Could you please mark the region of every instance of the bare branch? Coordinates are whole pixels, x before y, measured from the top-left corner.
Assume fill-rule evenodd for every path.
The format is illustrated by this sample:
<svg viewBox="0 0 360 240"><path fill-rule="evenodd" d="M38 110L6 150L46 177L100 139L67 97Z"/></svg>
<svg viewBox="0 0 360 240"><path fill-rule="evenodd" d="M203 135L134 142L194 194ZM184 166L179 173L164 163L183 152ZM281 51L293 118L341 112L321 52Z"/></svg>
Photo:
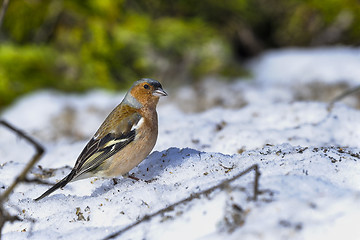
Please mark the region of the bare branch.
<svg viewBox="0 0 360 240"><path fill-rule="evenodd" d="M0 29L1 29L3 22L3 20L5 16L6 11L8 7L9 1L11 0L3 0L2 6L0 12Z"/></svg>
<svg viewBox="0 0 360 240"><path fill-rule="evenodd" d="M52 183L45 181L42 180L37 178L29 179L30 178L26 178L21 182L30 183L34 183L38 184L47 185L51 186L55 184L53 183Z"/></svg>
<svg viewBox="0 0 360 240"><path fill-rule="evenodd" d="M356 86L358 87L354 87L347 90L340 95L333 99L329 104L329 109L331 109L336 102L340 101L346 97L360 90L360 86Z"/></svg>
<svg viewBox="0 0 360 240"><path fill-rule="evenodd" d="M43 183L42 181L34 179L28 179L26 176L29 171L36 163L40 159L44 152L44 148L32 138L20 130L3 120L0 120L0 125L3 125L18 135L26 140L34 146L36 150L35 154L30 161L25 167L18 177L14 181L0 196L0 240L1 238L1 234L3 226L7 222L12 222L20 220L17 216L12 216L6 212L3 206L4 203L17 185L22 182L39 182Z"/></svg>
<svg viewBox="0 0 360 240"><path fill-rule="evenodd" d="M218 189L223 189L227 187L230 183L252 171L255 171L254 189L254 193L253 200L256 201L258 196L260 192L258 188L259 184L260 173L258 165L254 164L245 170L241 172L229 179L225 180L214 186L206 190L191 194L190 196L169 206L165 208L161 209L154 213L149 215L145 215L144 217L137 221L131 224L117 232L114 233L103 239L105 240L112 239L119 236L129 230L142 223L143 222L148 221L156 216L173 210L176 206L192 201L193 199L197 199L204 195L207 195Z"/></svg>
<svg viewBox="0 0 360 240"><path fill-rule="evenodd" d="M1 196L0 194L0 203L6 201L11 192L13 191L17 184L21 182L25 182L26 178L26 175L31 168L36 164L43 154L44 153L44 149L39 143L29 136L28 136L22 131L11 125L7 122L3 120L0 120L0 123L14 132L18 135L26 140L34 146L36 150L35 154L31 160L25 167L18 177L15 180L6 190Z"/></svg>

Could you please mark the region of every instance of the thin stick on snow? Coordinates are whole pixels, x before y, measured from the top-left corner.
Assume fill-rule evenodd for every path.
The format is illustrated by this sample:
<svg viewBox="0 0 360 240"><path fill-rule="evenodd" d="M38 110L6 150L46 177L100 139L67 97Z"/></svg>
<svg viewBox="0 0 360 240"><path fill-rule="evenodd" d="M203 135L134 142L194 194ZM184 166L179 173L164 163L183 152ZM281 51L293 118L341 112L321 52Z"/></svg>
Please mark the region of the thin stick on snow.
<svg viewBox="0 0 360 240"><path fill-rule="evenodd" d="M6 201L9 195L20 182L34 182L29 179L28 180L26 176L28 172L39 160L43 154L44 152L44 148L36 141L31 137L27 135L22 131L3 120L0 120L0 124L3 125L8 128L14 132L18 135L26 140L35 147L36 152L29 163L27 164L20 174L15 180L6 190L1 196L0 194L0 202ZM37 182L37 180L33 180L36 182Z"/></svg>
<svg viewBox="0 0 360 240"><path fill-rule="evenodd" d="M176 206L192 201L193 199L197 199L204 195L207 195L218 189L223 189L227 187L230 183L252 171L255 171L254 188L254 194L252 200L256 201L259 194L260 193L259 188L259 179L261 174L259 168L256 163L245 170L241 172L229 179L225 180L218 184L206 190L191 194L190 196L169 206L165 208L161 209L154 213L149 215L146 215L139 220L116 232L103 239L106 240L112 239L119 236L129 230L142 223L143 222L148 221L155 217L159 215L173 210Z"/></svg>
<svg viewBox="0 0 360 240"><path fill-rule="evenodd" d="M9 196L17 185L22 182L37 182L40 180L32 180L27 178L26 176L29 171L36 163L40 159L44 152L44 148L36 141L32 138L24 133L24 132L13 126L4 120L0 120L0 125L3 125L18 135L26 140L35 147L36 152L35 154L25 167L20 174L14 181L0 196L0 240L1 238L1 232L3 227L6 222L14 222L20 219L16 216L12 216L5 211L3 207L3 203L7 200Z"/></svg>
<svg viewBox="0 0 360 240"><path fill-rule="evenodd" d="M354 87L347 90L340 95L333 99L330 103L330 109L334 104L334 103L339 101L352 94L360 90L360 86L356 86L358 87Z"/></svg>

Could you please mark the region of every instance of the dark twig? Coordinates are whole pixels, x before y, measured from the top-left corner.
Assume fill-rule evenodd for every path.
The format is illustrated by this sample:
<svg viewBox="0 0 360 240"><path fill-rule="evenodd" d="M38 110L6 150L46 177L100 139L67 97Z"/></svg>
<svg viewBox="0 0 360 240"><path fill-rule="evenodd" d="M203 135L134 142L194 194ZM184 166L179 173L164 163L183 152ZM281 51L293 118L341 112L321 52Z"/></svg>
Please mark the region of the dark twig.
<svg viewBox="0 0 360 240"><path fill-rule="evenodd" d="M55 184L53 183L52 183L45 181L42 180L37 178L29 179L30 178L26 178L21 182L28 183L33 183L38 184L47 185L51 186Z"/></svg>
<svg viewBox="0 0 360 240"><path fill-rule="evenodd" d="M0 125L3 125L18 135L26 140L35 147L36 151L35 155L34 155L30 161L25 167L20 174L14 181L0 196L0 239L1 237L1 232L3 227L6 222L14 222L20 219L16 216L12 216L5 211L3 207L4 202L8 199L9 196L17 185L22 182L38 182L38 180L28 179L26 176L29 171L36 163L40 159L44 152L44 148L32 138L20 130L3 120L0 120Z"/></svg>
<svg viewBox="0 0 360 240"><path fill-rule="evenodd" d="M35 154L31 160L25 167L18 177L15 180L6 190L1 196L0 194L0 203L6 201L9 195L20 182L25 182L26 178L26 175L29 171L38 161L40 159L44 152L44 148L32 138L28 136L23 132L15 127L11 125L7 122L3 120L0 120L0 125L3 125L8 128L14 132L18 135L26 140L34 146L36 150Z"/></svg>
<svg viewBox="0 0 360 240"><path fill-rule="evenodd" d="M253 200L256 201L259 194L259 181L260 173L258 165L254 164L245 170L241 172L229 179L225 180L218 184L206 190L191 194L190 196L169 206L165 208L161 209L154 213L149 215L145 215L144 217L137 221L131 224L117 232L114 233L103 239L105 240L112 239L119 236L129 230L142 223L143 222L148 221L156 216L173 210L176 206L192 201L193 199L197 199L204 195L208 195L214 191L218 189L223 189L227 187L230 183L252 171L255 171L254 189L254 193Z"/></svg>
<svg viewBox="0 0 360 240"><path fill-rule="evenodd" d="M2 6L0 12L0 29L1 29L3 22L4 17L10 0L3 0Z"/></svg>
<svg viewBox="0 0 360 240"><path fill-rule="evenodd" d="M255 173L254 186L254 193L253 200L256 201L257 201L257 198L260 192L259 191L259 182L260 176L261 174L259 170L259 166L256 164L254 165L253 165Z"/></svg>
<svg viewBox="0 0 360 240"><path fill-rule="evenodd" d="M354 87L347 90L340 95L333 99L329 104L329 109L332 109L333 105L337 102L354 93L360 90L360 86L356 86L358 87Z"/></svg>
<svg viewBox="0 0 360 240"><path fill-rule="evenodd" d="M17 216L15 216L9 215L1 206L0 209L0 228L1 226L0 231L5 223L6 222L13 222L18 221L21 219ZM0 234L0 238L1 240L1 236ZM1 235L1 231L0 233Z"/></svg>

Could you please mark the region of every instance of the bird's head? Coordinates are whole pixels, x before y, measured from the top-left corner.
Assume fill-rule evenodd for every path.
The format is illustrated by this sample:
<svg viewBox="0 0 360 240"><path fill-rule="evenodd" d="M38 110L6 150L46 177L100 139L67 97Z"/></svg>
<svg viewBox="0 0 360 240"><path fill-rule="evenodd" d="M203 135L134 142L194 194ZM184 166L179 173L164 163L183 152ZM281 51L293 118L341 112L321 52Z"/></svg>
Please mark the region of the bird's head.
<svg viewBox="0 0 360 240"><path fill-rule="evenodd" d="M144 106L152 106L156 107L156 105L158 101L161 96L167 96L167 94L163 89L161 84L156 80L148 78L144 78L135 82L130 89L124 99L124 101L133 107L138 108L140 108Z"/></svg>

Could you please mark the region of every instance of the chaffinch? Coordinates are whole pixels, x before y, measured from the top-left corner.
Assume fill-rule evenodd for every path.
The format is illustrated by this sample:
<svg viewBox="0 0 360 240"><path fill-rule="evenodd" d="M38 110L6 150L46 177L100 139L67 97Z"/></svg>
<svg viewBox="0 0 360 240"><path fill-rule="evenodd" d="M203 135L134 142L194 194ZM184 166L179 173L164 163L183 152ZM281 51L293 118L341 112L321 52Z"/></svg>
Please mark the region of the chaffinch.
<svg viewBox="0 0 360 240"><path fill-rule="evenodd" d="M42 199L56 190L63 187L69 182L82 179L96 176L103 177L113 177L126 174L143 160L151 151L156 143L158 132L158 122L156 108L160 96L168 96L158 81L149 78L145 78L135 82L129 90L123 100L109 115L102 124L98 130L85 147L79 156L71 172L59 182L40 196L35 201Z"/></svg>

